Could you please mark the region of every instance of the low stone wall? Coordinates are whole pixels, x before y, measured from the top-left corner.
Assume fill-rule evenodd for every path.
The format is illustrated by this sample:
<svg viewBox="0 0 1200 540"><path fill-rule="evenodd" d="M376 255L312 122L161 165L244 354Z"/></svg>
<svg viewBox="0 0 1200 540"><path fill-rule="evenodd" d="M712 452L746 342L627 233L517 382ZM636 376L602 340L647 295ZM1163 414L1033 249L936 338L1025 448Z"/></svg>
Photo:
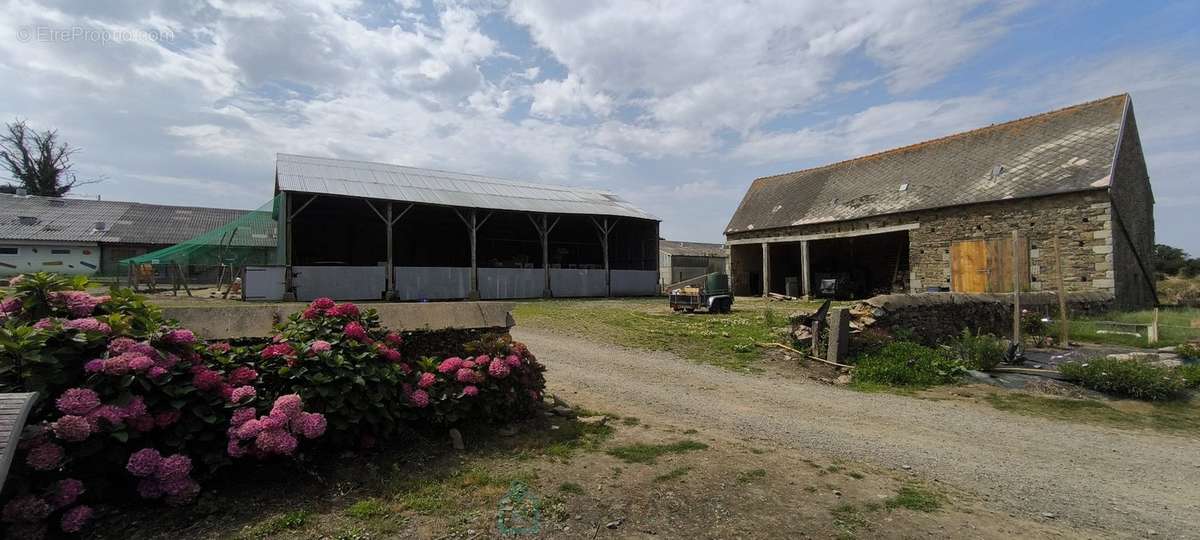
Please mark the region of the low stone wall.
<svg viewBox="0 0 1200 540"><path fill-rule="evenodd" d="M440 302L436 303L383 303L361 304L365 308L371 308L378 311L382 326L398 331L416 333L449 330L476 330L487 332L497 329L506 330L514 325L511 313L514 304L510 302ZM232 306L202 306L168 307L163 309L165 316L179 321L183 327L190 329L203 339L231 339L267 337L274 334L274 325L306 307L305 303L285 303L281 304L251 304Z"/></svg>
<svg viewBox="0 0 1200 540"><path fill-rule="evenodd" d="M931 344L958 334L966 327L979 332L1005 336L1011 334L1013 309L1012 294L918 293L875 296L858 304L851 310L868 326L892 333L900 329L911 331L914 338ZM1103 313L1113 307L1113 295L1107 292L1094 291L1067 293L1068 316ZM1054 292L1036 292L1020 294L1022 310L1057 318L1059 300Z"/></svg>

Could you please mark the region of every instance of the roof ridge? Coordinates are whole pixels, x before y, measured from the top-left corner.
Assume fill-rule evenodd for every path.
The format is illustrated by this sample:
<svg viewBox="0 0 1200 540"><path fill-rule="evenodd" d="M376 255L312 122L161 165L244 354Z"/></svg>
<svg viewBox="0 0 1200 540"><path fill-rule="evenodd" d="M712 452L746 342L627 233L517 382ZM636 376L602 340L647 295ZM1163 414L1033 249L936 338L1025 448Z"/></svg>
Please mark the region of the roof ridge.
<svg viewBox="0 0 1200 540"><path fill-rule="evenodd" d="M997 129L1019 123L1052 116L1080 109L1119 98L1127 99L1130 95L1127 92L1097 99L1015 119L968 130L953 133L939 137L842 160L822 165L756 178L752 183L762 180L771 180L787 176L812 172L878 157L906 151L919 147L926 146L972 135L989 130Z"/></svg>
<svg viewBox="0 0 1200 540"><path fill-rule="evenodd" d="M3 194L15 199L35 199L47 201L57 200L81 202L86 204L97 203L106 203L113 204L134 205L148 207L185 209L215 210L222 211L251 212L256 211L253 209L245 209L184 205L165 204L109 199L108 200L65 196L61 197L55 197L36 195L20 195L5 193Z"/></svg>

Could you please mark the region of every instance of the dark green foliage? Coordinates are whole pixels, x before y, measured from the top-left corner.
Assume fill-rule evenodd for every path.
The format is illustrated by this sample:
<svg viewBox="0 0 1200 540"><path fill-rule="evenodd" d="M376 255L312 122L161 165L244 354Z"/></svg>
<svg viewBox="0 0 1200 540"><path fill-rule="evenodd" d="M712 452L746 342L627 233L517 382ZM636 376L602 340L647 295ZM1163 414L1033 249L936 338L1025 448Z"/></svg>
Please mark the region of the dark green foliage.
<svg viewBox="0 0 1200 540"><path fill-rule="evenodd" d="M1192 343L1187 343L1176 346L1175 353L1182 358L1190 360L1200 360L1200 345Z"/></svg>
<svg viewBox="0 0 1200 540"><path fill-rule="evenodd" d="M1185 388L1196 389L1200 388L1200 363L1192 363L1190 364L1186 364L1177 368L1176 372L1184 381Z"/></svg>
<svg viewBox="0 0 1200 540"><path fill-rule="evenodd" d="M1059 371L1071 380L1085 387L1119 396L1152 401L1175 399L1181 396L1187 384L1183 376L1176 370L1159 367L1136 361L1107 358L1092 358L1085 362L1070 362L1059 365Z"/></svg>
<svg viewBox="0 0 1200 540"><path fill-rule="evenodd" d="M950 346L957 356L962 365L970 369L987 371L992 369L1005 360L1006 345L1002 340L990 334L973 334L970 329L963 329L962 334L951 342Z"/></svg>
<svg viewBox="0 0 1200 540"><path fill-rule="evenodd" d="M853 373L855 383L878 384L892 386L921 388L955 382L965 371L962 365L947 351L929 348L912 342L898 341L889 344L876 353L864 356L858 362Z"/></svg>

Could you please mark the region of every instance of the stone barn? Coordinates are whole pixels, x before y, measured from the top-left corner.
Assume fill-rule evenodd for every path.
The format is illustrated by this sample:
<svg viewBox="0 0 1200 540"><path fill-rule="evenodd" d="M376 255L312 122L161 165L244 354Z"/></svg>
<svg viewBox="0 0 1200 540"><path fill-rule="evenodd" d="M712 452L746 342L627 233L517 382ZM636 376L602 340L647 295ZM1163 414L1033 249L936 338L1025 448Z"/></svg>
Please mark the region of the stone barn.
<svg viewBox="0 0 1200 540"><path fill-rule="evenodd" d="M755 179L724 232L731 250L731 279L736 295L796 292L815 297L862 298L884 293L949 291L973 293L1012 292L1014 284L1024 290L1057 290L1059 275L1067 291L1099 291L1112 294L1115 305L1124 308L1146 307L1156 302L1152 255L1154 242L1153 197L1130 96L1125 94L811 169Z"/></svg>

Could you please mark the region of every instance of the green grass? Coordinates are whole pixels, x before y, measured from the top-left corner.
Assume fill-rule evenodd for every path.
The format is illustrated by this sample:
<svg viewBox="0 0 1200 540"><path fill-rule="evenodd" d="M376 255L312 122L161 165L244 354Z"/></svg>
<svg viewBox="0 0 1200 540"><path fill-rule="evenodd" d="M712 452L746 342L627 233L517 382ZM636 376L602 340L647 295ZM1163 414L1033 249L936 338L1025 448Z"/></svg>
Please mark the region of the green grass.
<svg viewBox="0 0 1200 540"><path fill-rule="evenodd" d="M518 303L512 314L520 325L586 336L598 341L647 350L669 351L691 360L739 371L756 371L763 352L755 343L781 341L774 329L787 326L787 314L800 309L815 309L819 304L798 302L767 302L760 299L738 297L731 314L675 314L670 311L665 298L650 298L594 300L541 300Z"/></svg>
<svg viewBox="0 0 1200 540"><path fill-rule="evenodd" d="M356 502L347 508L345 512L347 516L359 519L368 519L384 515L390 513L385 503L378 499L372 498L361 500Z"/></svg>
<svg viewBox="0 0 1200 540"><path fill-rule="evenodd" d="M915 389L952 383L959 379L965 370L952 355L943 350L925 347L916 343L901 341L897 341L888 344L878 351L857 358L852 384L855 388L868 391L874 391L881 385L887 387L905 387Z"/></svg>
<svg viewBox="0 0 1200 540"><path fill-rule="evenodd" d="M249 538L265 538L289 530L294 530L303 528L308 522L312 516L311 512L304 510L297 510L273 517L250 528L246 533L244 537Z"/></svg>
<svg viewBox="0 0 1200 540"><path fill-rule="evenodd" d="M642 463L646 464L655 463L658 457L669 454L679 454L694 451L703 450L709 448L706 444L690 440L686 440L668 444L658 445L640 443L610 448L607 453L628 463Z"/></svg>
<svg viewBox="0 0 1200 540"><path fill-rule="evenodd" d="M1099 401L1044 397L1020 393L1004 393L989 396L988 401L998 409L1026 415L1078 422L1096 424L1125 429L1144 429L1189 434L1200 434L1200 405L1193 403L1172 403L1144 404L1134 410L1121 410Z"/></svg>
<svg viewBox="0 0 1200 540"><path fill-rule="evenodd" d="M1111 312L1077 319L1070 322L1070 336L1073 341L1141 347L1161 347L1181 344L1190 340L1200 339L1200 328L1190 328L1191 320L1200 319L1200 308L1161 308L1159 312L1160 331L1158 344L1151 345L1147 342L1145 327L1136 329L1129 327L1116 328L1098 321L1147 324L1153 321L1153 310ZM1141 333L1141 337L1115 334L1098 334L1096 330L1106 330L1136 331ZM1049 330L1051 333L1058 332L1056 327Z"/></svg>
<svg viewBox="0 0 1200 540"><path fill-rule="evenodd" d="M834 527L841 533L841 537L848 538L853 538L855 533L861 529L868 527L869 523L867 520L863 511L851 503L842 503L830 510Z"/></svg>
<svg viewBox="0 0 1200 540"><path fill-rule="evenodd" d="M941 496L929 490L917 485L907 485L900 488L896 496L890 498L885 501L885 506L889 509L903 508L915 511L926 512L932 512L938 510L942 505Z"/></svg>
<svg viewBox="0 0 1200 540"><path fill-rule="evenodd" d="M558 490L561 492L574 495L584 495L584 489L580 484L572 482L565 482L559 485Z"/></svg>
<svg viewBox="0 0 1200 540"><path fill-rule="evenodd" d="M767 476L767 470L759 468L761 469L756 469L742 472L737 475L737 482L740 484L750 484L765 479Z"/></svg>
<svg viewBox="0 0 1200 540"><path fill-rule="evenodd" d="M673 469L669 472L658 475L652 479L656 482L665 482L681 478L687 474L691 469L691 467L686 466Z"/></svg>

